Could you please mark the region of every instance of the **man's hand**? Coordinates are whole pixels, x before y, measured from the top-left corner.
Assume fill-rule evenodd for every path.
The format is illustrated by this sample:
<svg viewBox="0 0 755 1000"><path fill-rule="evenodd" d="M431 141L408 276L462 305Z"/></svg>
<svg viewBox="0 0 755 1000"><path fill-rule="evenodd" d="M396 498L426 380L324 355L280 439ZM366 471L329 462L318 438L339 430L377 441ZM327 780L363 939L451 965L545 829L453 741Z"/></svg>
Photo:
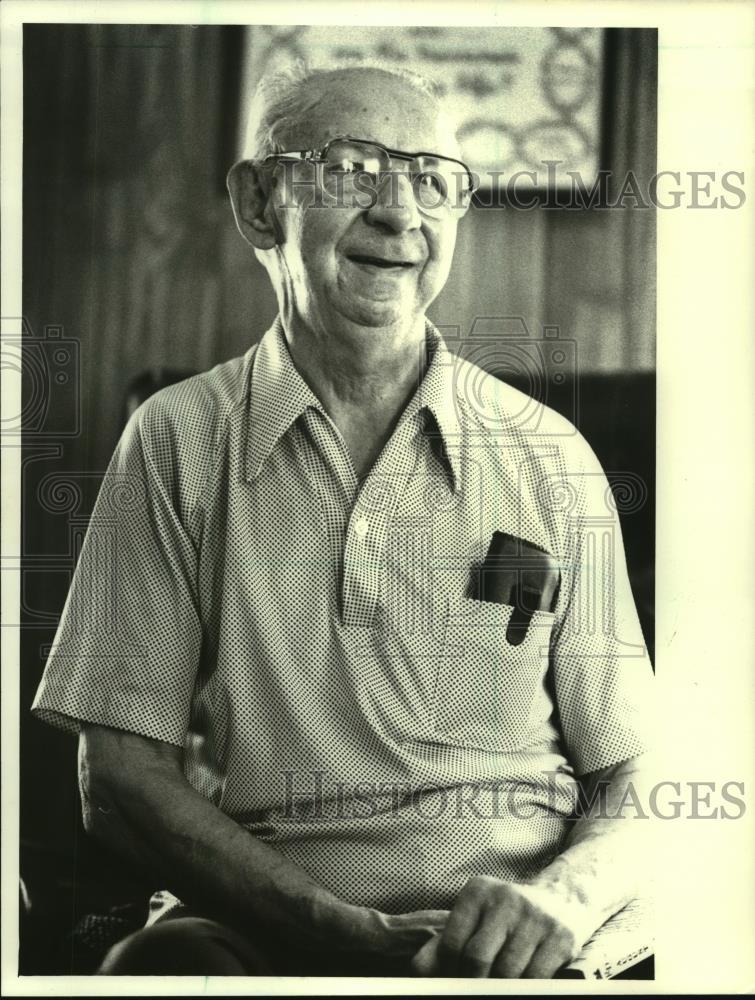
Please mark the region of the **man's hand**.
<svg viewBox="0 0 755 1000"><path fill-rule="evenodd" d="M577 955L586 941L609 918L641 893L647 853L648 823L636 818L634 810L624 813L623 804L630 789L641 800L646 794L650 771L645 757L637 757L585 775L582 780L589 805L573 826L564 850L527 885L511 883L487 876L474 877L463 887L449 916L444 931L430 939L413 958L412 967L416 975L429 976L548 978Z"/></svg>
<svg viewBox="0 0 755 1000"><path fill-rule="evenodd" d="M470 880L459 895L442 933L436 935L423 946L412 961L412 969L417 976L436 976L525 978L551 978L556 971L575 957L594 929L593 920L581 902L574 900L567 901L551 889L505 882L488 876L479 876Z"/></svg>
<svg viewBox="0 0 755 1000"><path fill-rule="evenodd" d="M434 940L443 929L449 916L449 910L430 910L414 911L398 915L388 914L372 909L368 909L363 923L362 942L363 950L370 953L396 957L404 956L408 959L415 955L428 942Z"/></svg>

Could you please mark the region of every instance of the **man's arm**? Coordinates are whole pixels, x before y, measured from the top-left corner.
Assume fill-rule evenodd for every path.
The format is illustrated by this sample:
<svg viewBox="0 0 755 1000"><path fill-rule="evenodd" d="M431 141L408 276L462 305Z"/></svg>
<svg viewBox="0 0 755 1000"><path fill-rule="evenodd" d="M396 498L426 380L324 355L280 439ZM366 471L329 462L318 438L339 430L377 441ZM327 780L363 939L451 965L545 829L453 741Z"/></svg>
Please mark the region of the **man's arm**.
<svg viewBox="0 0 755 1000"><path fill-rule="evenodd" d="M582 946L606 920L643 891L647 878L647 839L649 822L636 818L638 814L631 806L630 786L639 803L646 801L647 757L643 755L588 775L582 782L588 807L575 823L563 852L537 876L522 885L484 876L471 879L459 895L443 932L429 941L415 957L413 965L420 975L440 975L548 978L580 952Z"/></svg>
<svg viewBox="0 0 755 1000"><path fill-rule="evenodd" d="M230 923L242 932L261 922L291 936L292 946L326 947L333 950L373 952L412 956L434 930L440 928L448 915L445 911L426 911L396 916L343 902L312 879L304 870L255 837L194 790L183 775L181 748L111 728L88 726L81 731L79 751L79 779L86 832L161 879L161 884L208 916Z"/></svg>

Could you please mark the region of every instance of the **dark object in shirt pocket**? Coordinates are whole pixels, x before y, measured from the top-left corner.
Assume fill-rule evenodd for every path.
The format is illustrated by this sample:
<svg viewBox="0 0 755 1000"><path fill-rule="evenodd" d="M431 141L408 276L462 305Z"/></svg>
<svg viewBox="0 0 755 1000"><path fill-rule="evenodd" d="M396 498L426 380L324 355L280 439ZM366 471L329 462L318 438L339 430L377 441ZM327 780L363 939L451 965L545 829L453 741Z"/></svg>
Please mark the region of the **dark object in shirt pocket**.
<svg viewBox="0 0 755 1000"><path fill-rule="evenodd" d="M484 602L511 605L513 609L506 632L506 641L514 647L524 641L533 614L538 611L554 612L560 583L560 572L555 558L548 552L531 543L503 532L494 531L485 560L472 566L466 597Z"/></svg>

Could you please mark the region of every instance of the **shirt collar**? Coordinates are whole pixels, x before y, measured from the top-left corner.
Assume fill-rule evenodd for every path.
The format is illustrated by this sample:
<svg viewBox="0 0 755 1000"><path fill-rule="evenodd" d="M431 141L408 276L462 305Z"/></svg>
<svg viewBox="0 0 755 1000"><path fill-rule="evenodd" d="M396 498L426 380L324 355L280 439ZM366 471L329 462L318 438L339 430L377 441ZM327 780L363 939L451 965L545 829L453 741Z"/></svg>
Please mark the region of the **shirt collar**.
<svg viewBox="0 0 755 1000"><path fill-rule="evenodd" d="M324 413L322 405L296 369L287 346L280 317L278 317L263 337L255 354L250 380L249 422L247 444L247 479L253 479L257 477L263 464L280 438L307 408L312 407Z"/></svg>
<svg viewBox="0 0 755 1000"><path fill-rule="evenodd" d="M246 473L247 480L256 478L275 445L297 419L310 407L325 413L324 407L296 369L287 346L281 321L279 316L263 337L254 356L249 383L249 422L247 434ZM428 438L430 446L448 466L454 491L460 483L460 461L458 451L460 432L458 405L454 386L455 358L446 346L439 332L430 321L426 321L426 332L431 354L430 361L420 385L404 411L401 420L416 420L421 432Z"/></svg>
<svg viewBox="0 0 755 1000"><path fill-rule="evenodd" d="M461 471L459 449L461 438L461 426L459 412L459 401L456 391L456 357L447 347L439 331L430 321L426 319L426 338L430 353L430 361L416 393L407 406L403 420L418 414L420 430L437 456L446 466L450 475L451 487L454 492L458 490L461 480Z"/></svg>

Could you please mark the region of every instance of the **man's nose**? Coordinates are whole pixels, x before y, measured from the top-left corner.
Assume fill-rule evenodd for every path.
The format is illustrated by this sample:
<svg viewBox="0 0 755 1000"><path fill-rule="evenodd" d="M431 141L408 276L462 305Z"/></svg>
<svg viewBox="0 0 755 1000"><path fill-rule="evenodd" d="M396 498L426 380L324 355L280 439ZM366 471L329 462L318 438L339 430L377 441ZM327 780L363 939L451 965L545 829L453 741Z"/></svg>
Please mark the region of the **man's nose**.
<svg viewBox="0 0 755 1000"><path fill-rule="evenodd" d="M375 224L382 224L398 232L414 229L421 227L421 219L410 175L403 172L391 171L383 175L377 182L374 203L367 211L368 220Z"/></svg>

